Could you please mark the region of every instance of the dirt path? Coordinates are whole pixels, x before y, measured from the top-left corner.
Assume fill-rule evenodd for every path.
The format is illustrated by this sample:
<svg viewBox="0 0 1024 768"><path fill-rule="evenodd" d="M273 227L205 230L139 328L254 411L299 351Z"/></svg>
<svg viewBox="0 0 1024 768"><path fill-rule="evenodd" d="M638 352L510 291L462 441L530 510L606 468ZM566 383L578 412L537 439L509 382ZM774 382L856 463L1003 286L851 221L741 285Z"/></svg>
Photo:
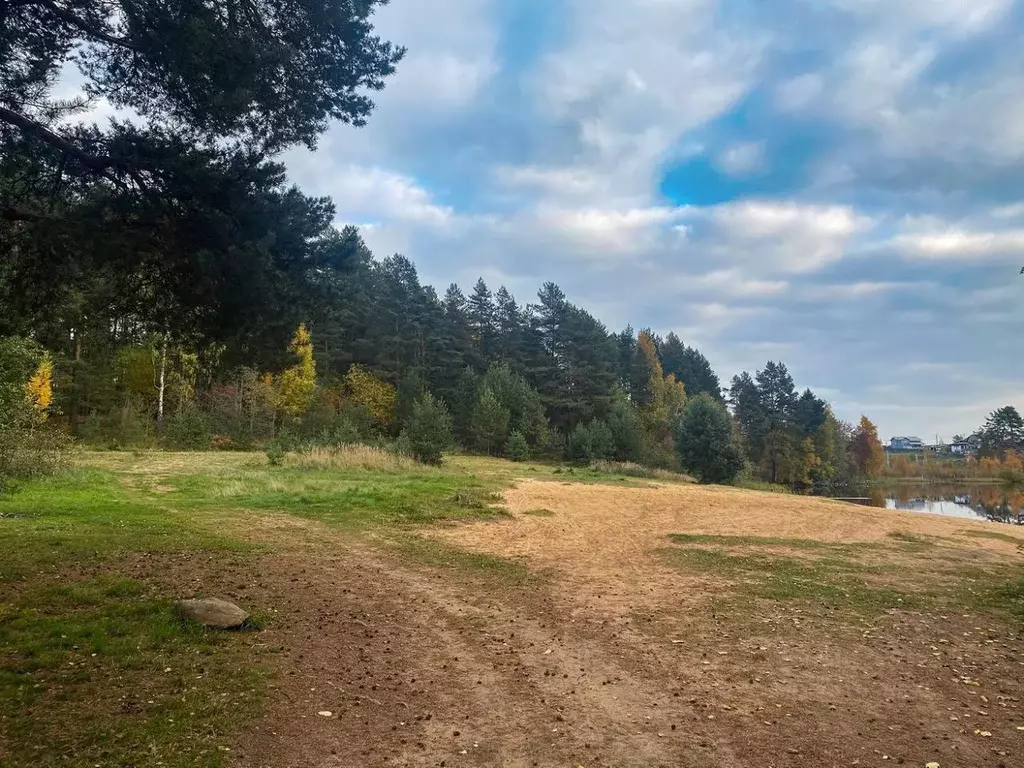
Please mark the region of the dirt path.
<svg viewBox="0 0 1024 768"><path fill-rule="evenodd" d="M720 609L708 601L708 584L654 563L649 550L669 532L732 532L743 535L884 537L888 529L935 532L935 525L954 538L965 523L882 515L825 503L749 514L737 522L722 513L735 499L679 495L677 489L627 489L528 482L508 495L512 510L551 509L554 517L516 516L513 520L457 526L441 534L463 546L508 556L523 555L534 570L553 569L551 578L512 584L497 576L416 563L380 542L291 518L267 517L248 526L251 537L274 542L276 554L230 571L211 570L198 576L206 590L276 608L268 627L253 640L269 648L274 677L263 717L232 748L234 768L303 768L343 766L775 766L881 766L901 764L1004 768L1024 764L1022 632L973 616L933 616L899 610L870 621L838 621L826 611L802 610L780 603L760 605L755 614ZM999 556L1013 556L1012 542L985 539L969 542Z"/></svg>

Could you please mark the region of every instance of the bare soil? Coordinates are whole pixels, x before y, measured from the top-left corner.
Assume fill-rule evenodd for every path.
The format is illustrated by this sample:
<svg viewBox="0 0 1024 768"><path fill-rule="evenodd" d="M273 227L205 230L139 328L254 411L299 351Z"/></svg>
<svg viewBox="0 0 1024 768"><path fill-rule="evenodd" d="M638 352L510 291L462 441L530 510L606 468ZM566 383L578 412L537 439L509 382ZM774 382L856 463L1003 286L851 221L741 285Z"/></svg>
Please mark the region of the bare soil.
<svg viewBox="0 0 1024 768"><path fill-rule="evenodd" d="M883 541L894 531L941 538L941 547L958 557L1012 562L1020 557L1012 541L962 536L963 530L984 530L976 523L866 509L823 500L694 487L623 488L525 481L506 495L513 518L422 531L469 550L519 559L544 577L520 583L493 572L417 562L384 539L338 532L313 522L283 525L278 517L254 518L247 527L253 539L274 543L274 554L198 563L157 558L132 565L133 575L196 588L269 611L268 627L251 637L275 671L263 717L233 746L230 763L238 768L291 768L349 766L765 766L922 766L934 760L944 768L1024 766L1024 627L976 612L939 615L900 609L865 618L794 603L759 601L752 608L721 600L716 581L669 567L654 553L671 533L782 537L838 542ZM553 517L522 514L535 509L551 510ZM998 532L1024 537L1008 525Z"/></svg>

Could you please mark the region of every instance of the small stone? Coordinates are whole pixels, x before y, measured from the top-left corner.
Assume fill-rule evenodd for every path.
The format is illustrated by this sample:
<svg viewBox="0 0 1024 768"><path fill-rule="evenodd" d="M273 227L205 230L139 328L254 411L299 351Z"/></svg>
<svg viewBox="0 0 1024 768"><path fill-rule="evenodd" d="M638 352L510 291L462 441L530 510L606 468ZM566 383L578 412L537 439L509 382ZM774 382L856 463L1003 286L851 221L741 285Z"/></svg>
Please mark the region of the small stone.
<svg viewBox="0 0 1024 768"><path fill-rule="evenodd" d="M233 603L215 598L206 599L194 599L177 601L174 606L175 613L179 618L196 622L206 627L216 629L232 629L239 628L250 615Z"/></svg>

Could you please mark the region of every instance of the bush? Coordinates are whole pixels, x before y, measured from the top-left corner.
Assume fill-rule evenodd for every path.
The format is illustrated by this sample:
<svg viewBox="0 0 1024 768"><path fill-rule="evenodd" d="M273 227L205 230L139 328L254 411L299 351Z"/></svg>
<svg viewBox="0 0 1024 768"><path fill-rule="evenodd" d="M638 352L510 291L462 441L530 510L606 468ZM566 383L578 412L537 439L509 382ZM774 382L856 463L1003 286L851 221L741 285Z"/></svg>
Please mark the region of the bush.
<svg viewBox="0 0 1024 768"><path fill-rule="evenodd" d="M554 460L560 460L566 457L567 444L565 435L556 429L548 427L542 430L539 437L536 448L536 453L541 457Z"/></svg>
<svg viewBox="0 0 1024 768"><path fill-rule="evenodd" d="M567 452L567 456L570 460L580 463L589 463L593 461L610 459L614 457L615 451L615 442L611 429L603 422L596 421L586 425L578 425L569 436Z"/></svg>
<svg viewBox="0 0 1024 768"><path fill-rule="evenodd" d="M413 456L422 463L437 465L442 462L443 453L451 444L451 419L443 403L427 393L414 404L408 426L403 434Z"/></svg>
<svg viewBox="0 0 1024 768"><path fill-rule="evenodd" d="M44 399L30 397L26 387L43 355L33 342L15 338L0 339L0 491L14 479L51 474L61 469L66 465L71 439L66 433L47 423Z"/></svg>
<svg viewBox="0 0 1024 768"><path fill-rule="evenodd" d="M287 454L287 452L281 444L275 442L268 445L265 450L269 465L273 467L277 467L282 465Z"/></svg>
<svg viewBox="0 0 1024 768"><path fill-rule="evenodd" d="M706 393L702 393L693 399L684 411L676 426L676 446L682 466L702 483L727 483L734 480L743 467L743 456L733 438L731 419L724 405Z"/></svg>
<svg viewBox="0 0 1024 768"><path fill-rule="evenodd" d="M511 433L507 443L506 450L508 458L515 462L523 462L528 460L530 456L530 452L529 445L525 436L522 432L516 430Z"/></svg>
<svg viewBox="0 0 1024 768"><path fill-rule="evenodd" d="M99 444L113 450L150 447L154 444L154 421L141 405L129 398L124 401L121 406L103 415L91 414L81 426L81 437L85 442Z"/></svg>
<svg viewBox="0 0 1024 768"><path fill-rule="evenodd" d="M194 408L187 408L173 415L167 421L164 434L164 440L168 446L180 450L209 450L211 446L212 432L210 420L204 413Z"/></svg>

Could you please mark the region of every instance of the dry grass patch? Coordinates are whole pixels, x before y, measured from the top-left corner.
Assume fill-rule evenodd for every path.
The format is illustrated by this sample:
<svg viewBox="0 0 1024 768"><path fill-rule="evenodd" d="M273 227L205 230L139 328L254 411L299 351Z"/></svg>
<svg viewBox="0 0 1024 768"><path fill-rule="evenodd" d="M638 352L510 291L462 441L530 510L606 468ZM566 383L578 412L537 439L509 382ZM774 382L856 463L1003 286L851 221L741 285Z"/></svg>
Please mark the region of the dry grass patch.
<svg viewBox="0 0 1024 768"><path fill-rule="evenodd" d="M334 448L316 448L288 455L285 460L285 466L327 470L336 469L355 469L389 473L417 471L429 471L430 470L407 456L364 445L348 445Z"/></svg>

